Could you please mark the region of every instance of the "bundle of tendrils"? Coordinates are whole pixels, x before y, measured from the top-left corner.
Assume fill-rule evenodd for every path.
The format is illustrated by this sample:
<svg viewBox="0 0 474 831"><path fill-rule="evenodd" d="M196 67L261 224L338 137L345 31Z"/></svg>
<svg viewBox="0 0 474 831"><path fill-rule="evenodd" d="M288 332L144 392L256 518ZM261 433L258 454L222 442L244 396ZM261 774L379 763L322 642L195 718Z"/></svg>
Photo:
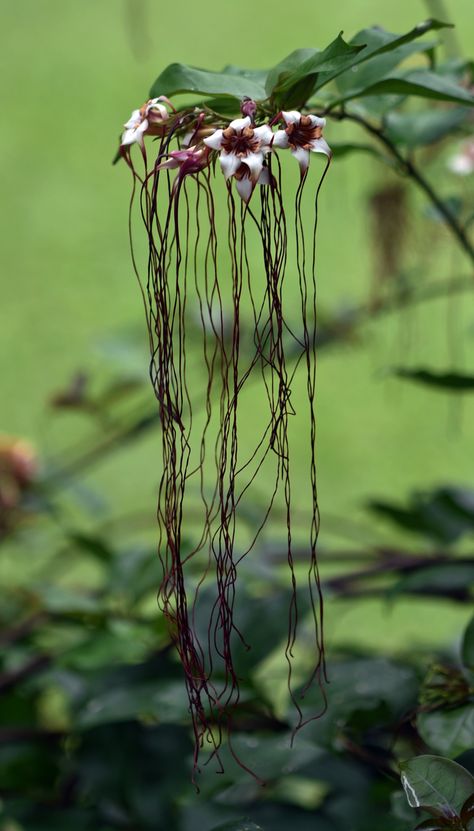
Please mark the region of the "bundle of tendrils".
<svg viewBox="0 0 474 831"><path fill-rule="evenodd" d="M148 100L126 123L119 151L134 175L129 224L133 263L142 290L151 352L150 375L159 410L162 446L162 468L158 494L159 556L164 570L158 600L183 667L195 742L194 771L202 749L220 764L219 750L226 735L232 755L231 730L241 698L242 681L234 658L237 651L251 647L251 632L244 631L237 587L239 571L251 553L258 557L257 544L265 529L283 528L285 556L289 566L288 632L285 649L288 666L288 688L297 713L295 732L308 720L301 710L301 698L311 686L321 690L320 715L326 707L322 598L316 550L319 522L316 477L315 385L316 381L316 232L319 192L332 155L322 135L325 119L295 111L282 111L264 123L254 100L242 100L241 117L226 123L211 110L195 108L177 111L165 96ZM303 210L303 198L312 152L326 156L326 165ZM288 212L282 157L290 152L298 162L300 175L293 185L294 198ZM297 637L304 626L305 656L311 655L311 668L304 679L292 677ZM291 438L292 387L302 375L303 421ZM295 498L295 475L290 466L293 441L304 442L304 477L299 474ZM132 230L137 204L145 232L146 262ZM301 502L307 500L309 520L295 522ZM305 566L295 562L295 545L305 553ZM291 321L286 309L297 307L297 321ZM308 619L313 633L308 647Z"/></svg>

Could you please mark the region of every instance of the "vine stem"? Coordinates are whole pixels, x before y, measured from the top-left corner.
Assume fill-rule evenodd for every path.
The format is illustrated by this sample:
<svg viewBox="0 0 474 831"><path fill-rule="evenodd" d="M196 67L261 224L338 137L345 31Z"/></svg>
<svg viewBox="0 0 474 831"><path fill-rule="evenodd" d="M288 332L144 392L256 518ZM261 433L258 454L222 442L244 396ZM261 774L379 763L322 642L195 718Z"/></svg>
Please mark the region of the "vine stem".
<svg viewBox="0 0 474 831"><path fill-rule="evenodd" d="M467 256L474 266L474 246L470 241L464 229L459 223L450 209L410 159L406 158L384 132L382 128L375 126L361 116L343 111L335 112L327 112L328 117L338 120L349 120L357 123L384 145L406 175L412 179L429 200L443 218L446 224Z"/></svg>

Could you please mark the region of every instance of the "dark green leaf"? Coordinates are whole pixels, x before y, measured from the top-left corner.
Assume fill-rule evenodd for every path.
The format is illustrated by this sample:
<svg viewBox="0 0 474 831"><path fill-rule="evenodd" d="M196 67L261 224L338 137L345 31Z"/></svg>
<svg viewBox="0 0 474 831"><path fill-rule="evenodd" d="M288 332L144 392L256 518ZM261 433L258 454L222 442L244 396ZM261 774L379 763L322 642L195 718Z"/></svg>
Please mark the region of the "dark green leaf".
<svg viewBox="0 0 474 831"><path fill-rule="evenodd" d="M474 746L474 708L471 704L451 710L440 710L429 713L420 713L417 718L417 728L422 738L429 747L450 758L454 758Z"/></svg>
<svg viewBox="0 0 474 831"><path fill-rule="evenodd" d="M425 567L421 566L415 570L401 577L389 592L393 594L408 592L431 594L448 594L458 592L462 594L469 592L470 587L474 585L474 560L467 561L461 560L451 561L438 565Z"/></svg>
<svg viewBox="0 0 474 831"><path fill-rule="evenodd" d="M80 532L72 532L68 535L70 540L76 547L85 552L91 554L100 561L105 562L109 562L113 557L113 551L109 544L98 536L93 535Z"/></svg>
<svg viewBox="0 0 474 831"><path fill-rule="evenodd" d="M393 372L396 376L437 389L444 391L457 392L469 392L474 391L474 376L467 375L453 372L434 372L431 370L421 368L413 370L398 368Z"/></svg>
<svg viewBox="0 0 474 831"><path fill-rule="evenodd" d="M415 54L426 52L433 44L429 43L408 43L401 46L391 52L385 53L359 61L349 70L340 75L337 79L337 87L343 95L357 91L378 82L388 75L401 63L409 57Z"/></svg>
<svg viewBox="0 0 474 831"><path fill-rule="evenodd" d="M425 146L436 142L448 135L465 121L469 111L465 107L444 109L433 109L420 112L401 113L397 112L389 112L385 121L385 130L388 136L393 142L410 147Z"/></svg>
<svg viewBox="0 0 474 831"><path fill-rule="evenodd" d="M347 71L338 77L338 87L344 91L355 88L359 89L381 79L385 75L393 70L399 63L412 54L421 51L425 51L431 47L433 43L412 43L428 32L448 27L451 25L432 19L421 23L404 35L394 34L378 26L362 30L352 38L349 45L366 45L353 64L353 71ZM331 79L321 76L319 86Z"/></svg>
<svg viewBox="0 0 474 831"><path fill-rule="evenodd" d="M331 102L331 107L359 97L393 94L421 97L437 100L460 103L474 107L474 98L465 88L434 72L423 70L412 70L412 71L383 79L362 89L353 90Z"/></svg>
<svg viewBox="0 0 474 831"><path fill-rule="evenodd" d="M367 43L367 53L362 53L361 58L362 60L396 50L405 44L409 43L418 38L431 31L435 31L447 28L453 28L453 24L447 23L434 19L429 19L418 24L408 32L403 35L393 34L378 26L363 30L354 36L350 44Z"/></svg>
<svg viewBox="0 0 474 831"><path fill-rule="evenodd" d="M448 810L458 815L467 797L474 791L474 779L468 771L460 765L448 759L432 755L423 755L412 759L400 765L402 783L410 806L415 808L424 807L430 807L441 810Z"/></svg>
<svg viewBox="0 0 474 831"><path fill-rule="evenodd" d="M150 97L165 95L170 96L182 93L197 93L209 95L229 95L241 98L246 96L259 100L266 98L264 85L253 77L247 77L230 72L213 72L179 63L175 63L168 66L155 81L150 92Z"/></svg>
<svg viewBox="0 0 474 831"><path fill-rule="evenodd" d="M242 67L230 64L225 66L221 72L224 74L239 76L252 81L258 84L265 85L266 79L268 74L268 70L256 70Z"/></svg>
<svg viewBox="0 0 474 831"><path fill-rule="evenodd" d="M452 825L451 821L441 817L437 819L431 819L425 820L417 825L414 830L417 831L436 831L441 831L443 829Z"/></svg>
<svg viewBox="0 0 474 831"><path fill-rule="evenodd" d="M370 509L389 518L403 528L441 541L447 544L452 543L474 529L474 494L466 489L445 486L430 492L420 492L412 495L407 506L401 505L380 500L374 500L369 504Z"/></svg>
<svg viewBox="0 0 474 831"><path fill-rule="evenodd" d="M473 616L465 631L462 646L462 660L465 667L474 671L474 616Z"/></svg>
<svg viewBox="0 0 474 831"><path fill-rule="evenodd" d="M279 63L269 71L265 82L266 90L269 96L277 88L279 83L283 83L286 79L290 78L295 71L302 65L310 59L316 57L321 54L321 51L314 48L307 48L305 49L299 49L294 51L287 56Z"/></svg>
<svg viewBox="0 0 474 831"><path fill-rule="evenodd" d="M363 45L351 46L344 41L340 34L327 48L321 51L303 49L292 53L273 69L269 73L266 85L267 94L277 98L284 107L292 90L305 79L312 79L312 89L318 88L322 85L318 80L319 73L324 73L325 83L331 78L336 76L354 64L356 56L363 50ZM308 98L312 90L307 93Z"/></svg>
<svg viewBox="0 0 474 831"><path fill-rule="evenodd" d="M121 687L116 687L100 694L89 700L78 716L76 724L80 729L86 729L102 724L133 720L152 719L157 723L179 723L188 719L188 702L184 685L181 681L163 681L159 683L155 681Z"/></svg>

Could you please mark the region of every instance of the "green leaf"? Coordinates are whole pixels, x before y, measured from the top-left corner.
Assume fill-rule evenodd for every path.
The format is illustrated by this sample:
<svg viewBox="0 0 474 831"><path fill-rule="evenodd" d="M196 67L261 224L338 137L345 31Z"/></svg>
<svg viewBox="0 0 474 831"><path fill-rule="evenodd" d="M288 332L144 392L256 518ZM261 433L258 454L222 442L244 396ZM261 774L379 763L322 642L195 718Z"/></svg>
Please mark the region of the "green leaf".
<svg viewBox="0 0 474 831"><path fill-rule="evenodd" d="M184 684L180 681L151 681L114 688L99 694L90 699L78 715L76 725L82 729L88 729L97 725L124 721L150 719L162 724L186 722L188 718L189 705Z"/></svg>
<svg viewBox="0 0 474 831"><path fill-rule="evenodd" d="M470 670L474 670L474 615L470 621L465 631L463 639L461 652L463 665Z"/></svg>
<svg viewBox="0 0 474 831"><path fill-rule="evenodd" d="M273 69L269 72L266 85L267 94L278 99L282 104L286 104L291 91L305 79L312 79L311 86L313 90L324 85L318 82L318 74L324 73L324 83L341 73L354 64L356 57L364 47L363 45L355 45L351 46L345 42L340 34L327 48L321 51L304 49L292 53ZM308 92L308 97L312 92Z"/></svg>
<svg viewBox="0 0 474 831"><path fill-rule="evenodd" d="M429 19L418 24L408 32L403 35L392 34L380 27L373 27L361 31L351 40L351 44L365 43L367 52L361 54L361 60L365 60L370 57L374 57L398 49L405 44L409 43L418 38L431 31L435 31L447 28L453 28L453 24L447 23L434 19Z"/></svg>
<svg viewBox="0 0 474 831"><path fill-rule="evenodd" d="M456 593L463 595L469 592L470 588L474 583L474 560L451 560L443 564L418 568L412 572L402 576L390 590L391 596L405 592L410 593L445 595Z"/></svg>
<svg viewBox="0 0 474 831"><path fill-rule="evenodd" d="M173 63L168 66L155 81L150 91L150 97L156 97L160 95L170 96L183 93L198 93L208 95L231 95L240 99L246 96L259 100L264 99L266 95L264 85L253 77L239 75L234 72L214 72L178 63Z"/></svg>
<svg viewBox="0 0 474 831"><path fill-rule="evenodd" d="M286 57L268 72L265 84L266 90L269 96L277 89L279 83L283 83L285 79L290 78L293 72L295 71L309 60L321 54L321 51L314 48L304 48L295 50Z"/></svg>
<svg viewBox="0 0 474 831"><path fill-rule="evenodd" d="M446 109L434 109L418 112L403 113L397 112L388 112L385 121L385 132L394 143L410 147L425 146L439 141L452 132L464 122L470 111L464 107Z"/></svg>
<svg viewBox="0 0 474 831"><path fill-rule="evenodd" d="M223 67L222 73L229 75L238 76L252 81L263 86L265 85L266 79L268 74L268 70L257 70L246 68L231 64L230 64Z"/></svg>
<svg viewBox="0 0 474 831"><path fill-rule="evenodd" d="M464 104L474 107L474 97L463 87L435 72L426 70L413 70L402 74L390 76L366 87L350 91L345 95L330 102L331 107L344 103L355 98L377 95L397 94L405 96L412 96Z"/></svg>
<svg viewBox="0 0 474 831"><path fill-rule="evenodd" d="M350 70L345 72L337 78L337 86L341 93L347 94L352 91L363 89L368 86L381 80L394 70L401 63L407 58L415 54L426 51L433 46L433 42L426 43L408 43L391 52L386 53L357 62Z"/></svg>
<svg viewBox="0 0 474 831"><path fill-rule="evenodd" d="M423 368L412 370L401 368L397 368L393 373L398 377L402 378L443 391L456 392L474 392L474 376L467 375L453 372L434 372Z"/></svg>
<svg viewBox="0 0 474 831"><path fill-rule="evenodd" d="M470 749L474 746L474 708L471 704L451 710L442 710L419 714L417 718L417 728L422 738L429 747L448 757L453 758Z"/></svg>
<svg viewBox="0 0 474 831"><path fill-rule="evenodd" d="M361 31L352 38L350 45L365 45L354 64L351 72L346 72L338 77L338 86L343 92L356 87L360 89L370 84L380 80L406 58L415 53L426 51L433 47L433 42L412 43L428 32L448 27L451 25L432 19L421 23L404 35L394 34L387 31L380 27L372 27Z"/></svg>
<svg viewBox="0 0 474 831"><path fill-rule="evenodd" d="M451 760L432 755L423 755L412 759L400 765L402 783L409 805L414 808L433 808L441 810L447 810L459 814L466 799L474 791L474 779L466 769Z"/></svg>
<svg viewBox="0 0 474 831"><path fill-rule="evenodd" d="M430 537L447 544L455 542L464 535L473 531L474 527L474 497L472 491L451 486L443 486L432 491L422 492L415 492L410 498L406 507L402 505L381 500L374 500L369 503L370 509L388 518L403 528L415 533ZM470 564L463 562L463 567Z"/></svg>

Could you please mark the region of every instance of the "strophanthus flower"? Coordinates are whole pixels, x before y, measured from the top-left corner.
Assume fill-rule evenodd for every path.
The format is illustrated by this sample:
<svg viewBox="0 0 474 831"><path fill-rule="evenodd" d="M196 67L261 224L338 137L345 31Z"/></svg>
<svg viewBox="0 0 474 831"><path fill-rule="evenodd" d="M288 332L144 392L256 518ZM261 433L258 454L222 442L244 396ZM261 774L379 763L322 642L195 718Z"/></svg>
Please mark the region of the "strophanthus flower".
<svg viewBox="0 0 474 831"><path fill-rule="evenodd" d="M226 129L216 129L212 135L204 139L204 143L212 150L219 151L219 161L226 180L235 176L239 193L247 202L250 197L251 192L259 180L264 166L265 154L271 151L271 145L273 138L273 132L267 124L254 128L250 115L232 121ZM246 184L239 187L239 182Z"/></svg>
<svg viewBox="0 0 474 831"><path fill-rule="evenodd" d="M125 130L122 135L121 140L121 146L129 146L136 142L143 148L144 134L160 135L164 133L169 115L168 111L165 105L159 102L167 100L162 96L156 98L150 99L142 105L140 109L133 110L130 119L124 124Z"/></svg>
<svg viewBox="0 0 474 831"><path fill-rule="evenodd" d="M297 111L282 111L281 115L285 124L284 128L279 130L274 134L273 147L285 149L289 148L292 154L298 161L302 175L306 174L309 164L311 152L324 153L330 160L332 153L326 141L322 136L322 131L327 120L310 114L304 115Z"/></svg>
<svg viewBox="0 0 474 831"><path fill-rule="evenodd" d="M181 178L188 174L194 174L199 172L209 165L209 158L211 150L202 144L196 144L189 147L184 147L179 150L172 151L164 161L157 165L156 170L167 169L175 169L179 168L179 177Z"/></svg>

